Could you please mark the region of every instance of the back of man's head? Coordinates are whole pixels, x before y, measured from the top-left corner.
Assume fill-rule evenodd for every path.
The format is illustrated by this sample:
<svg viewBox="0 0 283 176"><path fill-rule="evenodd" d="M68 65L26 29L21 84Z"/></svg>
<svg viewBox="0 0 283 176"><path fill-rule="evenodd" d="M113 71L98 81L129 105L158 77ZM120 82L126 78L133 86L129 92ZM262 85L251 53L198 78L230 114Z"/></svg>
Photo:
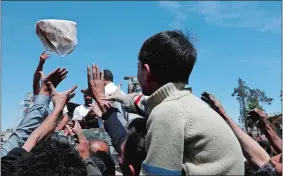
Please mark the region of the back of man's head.
<svg viewBox="0 0 283 176"><path fill-rule="evenodd" d="M75 148L67 143L53 139L48 139L40 142L30 151L29 155L25 156L25 157L15 161L11 167L11 171L9 175L18 176L60 176L64 175L73 176L86 176L87 174L85 166L81 158Z"/></svg>
<svg viewBox="0 0 283 176"><path fill-rule="evenodd" d="M110 70L106 69L104 71L103 69L104 75L104 80L106 81L113 82L113 78L114 80L113 75L113 74Z"/></svg>
<svg viewBox="0 0 283 176"><path fill-rule="evenodd" d="M91 153L95 153L99 151L106 152L106 153L110 153L110 149L109 146L106 141L100 139L96 139L94 140L89 140L89 144L90 146L89 148Z"/></svg>
<svg viewBox="0 0 283 176"><path fill-rule="evenodd" d="M141 169L141 165L144 160L145 160L146 156L145 142L146 130L146 119L142 118L135 118L128 126L128 136L125 143L124 152L124 164L127 165L132 165L135 171L135 175L139 175L139 173ZM122 173L126 174L128 172L126 170L126 173L124 172Z"/></svg>
<svg viewBox="0 0 283 176"><path fill-rule="evenodd" d="M180 31L165 31L157 34L151 37L144 42L140 50L139 55L139 60L141 64L148 64L150 68L150 72L153 76L155 82L162 86L163 85L170 82L187 84L190 75L193 69L197 56L197 52L193 45L187 36L186 36Z"/></svg>

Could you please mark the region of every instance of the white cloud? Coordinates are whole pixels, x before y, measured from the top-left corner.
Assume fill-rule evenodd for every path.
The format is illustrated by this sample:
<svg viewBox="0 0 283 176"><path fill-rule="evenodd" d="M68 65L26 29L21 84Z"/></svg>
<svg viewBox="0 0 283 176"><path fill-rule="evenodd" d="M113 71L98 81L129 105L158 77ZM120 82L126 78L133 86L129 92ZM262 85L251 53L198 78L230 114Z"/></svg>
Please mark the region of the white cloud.
<svg viewBox="0 0 283 176"><path fill-rule="evenodd" d="M181 8L181 6L178 2L174 1L160 1L159 4L161 7L166 8L173 11L177 9Z"/></svg>
<svg viewBox="0 0 283 176"><path fill-rule="evenodd" d="M172 23L177 23L181 25L187 20L189 14L193 14L198 15L203 17L205 22L212 25L217 25L225 27L236 28L248 28L258 30L264 32L272 32L281 33L281 11L271 11L261 7L265 7L264 2L233 2L207 1L191 2L183 3L172 1L167 1L165 2L160 2L160 6L169 10L174 16L174 22Z"/></svg>
<svg viewBox="0 0 283 176"><path fill-rule="evenodd" d="M183 24L187 19L188 17L188 13L184 13L183 10L184 12L183 4L182 6L179 2L173 1L160 1L159 3L160 7L164 8L168 10L173 14L174 18L174 19L171 25L173 26L171 27L178 29L182 28Z"/></svg>

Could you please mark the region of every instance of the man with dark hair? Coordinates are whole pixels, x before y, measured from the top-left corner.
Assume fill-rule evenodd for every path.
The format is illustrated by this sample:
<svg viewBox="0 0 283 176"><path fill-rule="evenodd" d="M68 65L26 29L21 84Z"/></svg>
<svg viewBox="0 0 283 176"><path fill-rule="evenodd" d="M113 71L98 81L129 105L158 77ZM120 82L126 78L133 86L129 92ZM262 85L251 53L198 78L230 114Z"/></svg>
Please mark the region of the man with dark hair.
<svg viewBox="0 0 283 176"><path fill-rule="evenodd" d="M95 115L91 107L91 105L93 102L92 98L87 94L86 94L84 89L80 91L83 93L84 100L84 104L81 105L75 108L73 115L72 120L76 120L80 121L81 124L84 129L94 128L98 128L99 126L98 121L99 121Z"/></svg>
<svg viewBox="0 0 283 176"><path fill-rule="evenodd" d="M74 147L69 145L66 137L66 143L60 142L56 140L52 139L43 140L39 143L28 153L20 152L23 154L22 157L10 163L10 167L8 170L7 175L20 176L58 176L62 175L75 176L86 176L87 174L86 168L84 163L79 154ZM11 156L18 157L19 154L15 155L9 154L4 159ZM10 152L16 153L14 150Z"/></svg>
<svg viewBox="0 0 283 176"><path fill-rule="evenodd" d="M167 31L156 34L145 41L140 50L138 58L138 68L137 77L144 95L148 97L145 108L148 115L146 142L147 155L142 165L141 175L180 175L185 173L187 175L244 175L244 159L240 145L234 133L217 113L210 108L201 100L190 92L184 89L187 84L197 58L197 52L190 40L181 31ZM125 104L130 104L133 110L142 97L137 94L133 94L126 97ZM166 140L166 145L163 144Z"/></svg>
<svg viewBox="0 0 283 176"><path fill-rule="evenodd" d="M146 119L142 118L134 118L128 126L128 133L126 141L124 142L123 151L123 155L124 155L121 161L120 160L122 167L123 173L127 173L127 170L134 174L134 175L138 175L140 174L141 166L142 163L146 157L146 150L145 145L146 139L145 141L146 131Z"/></svg>
<svg viewBox="0 0 283 176"><path fill-rule="evenodd" d="M113 82L113 75L111 71L107 69L105 69L103 70L104 74L104 81L110 83L108 82Z"/></svg>
<svg viewBox="0 0 283 176"><path fill-rule="evenodd" d="M119 155L119 159L120 167L122 171L123 175L140 175L141 165L146 156L145 142L146 130L146 118L137 118L132 120L127 127L127 131L124 127L121 121L119 120L123 114L116 108L117 104L112 104L112 108L110 108L108 113L104 113L102 117L105 121L104 122L104 126L106 131L109 135L113 144L114 148L115 148ZM98 106L97 104L93 106Z"/></svg>
<svg viewBox="0 0 283 176"><path fill-rule="evenodd" d="M114 78L113 80L113 75L111 71L107 69L105 69L103 70L104 74L104 81L105 91L105 95L107 96L111 95L116 91L117 87L113 82ZM126 94L122 91L121 90L122 94L124 94L124 95Z"/></svg>
<svg viewBox="0 0 283 176"><path fill-rule="evenodd" d="M121 170L124 175L139 175L140 173L142 163L146 157L145 139L146 133L146 119L142 118L136 118L131 121L128 126L126 131L122 124L118 119L118 116L122 116L119 110L114 108L112 113L104 115L105 121L105 128L112 140L114 146L119 155L119 162Z"/></svg>

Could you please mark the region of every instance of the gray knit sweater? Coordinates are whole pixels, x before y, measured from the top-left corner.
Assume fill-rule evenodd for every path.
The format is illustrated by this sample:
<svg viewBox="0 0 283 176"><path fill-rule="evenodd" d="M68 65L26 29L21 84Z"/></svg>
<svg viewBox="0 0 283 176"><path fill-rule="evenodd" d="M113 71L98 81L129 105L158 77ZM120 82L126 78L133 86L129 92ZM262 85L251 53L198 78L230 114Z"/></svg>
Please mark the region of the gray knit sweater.
<svg viewBox="0 0 283 176"><path fill-rule="evenodd" d="M183 170L186 175L244 175L244 157L239 142L231 129L221 117L205 103L188 91L182 90L182 85L168 83L151 95L146 102L146 110L149 115L147 122L147 128L148 132L146 138L146 142L147 156L142 165L141 175L181 175ZM137 95L132 95L128 97L130 106L136 106L138 102L136 100Z"/></svg>

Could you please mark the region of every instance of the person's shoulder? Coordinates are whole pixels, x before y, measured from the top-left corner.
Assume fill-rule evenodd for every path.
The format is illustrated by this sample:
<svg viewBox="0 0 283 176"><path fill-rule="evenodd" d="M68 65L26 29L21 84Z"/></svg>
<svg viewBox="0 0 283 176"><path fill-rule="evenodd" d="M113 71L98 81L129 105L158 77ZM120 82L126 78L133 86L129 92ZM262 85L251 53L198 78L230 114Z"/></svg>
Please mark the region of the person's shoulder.
<svg viewBox="0 0 283 176"><path fill-rule="evenodd" d="M179 98L175 100L175 101L180 103L185 109L189 110L196 109L200 109L198 108L203 109L201 108L206 109L211 109L208 104L192 93L185 93L188 91L179 91L182 92L183 97L182 95L180 98Z"/></svg>
<svg viewBox="0 0 283 176"><path fill-rule="evenodd" d="M185 111L183 107L182 102L174 100L169 100L171 101L165 101L161 103L151 110L150 117L154 117L161 118L164 120L168 118L169 119L173 119L171 118L178 119L183 118L183 115L184 117L186 111Z"/></svg>

